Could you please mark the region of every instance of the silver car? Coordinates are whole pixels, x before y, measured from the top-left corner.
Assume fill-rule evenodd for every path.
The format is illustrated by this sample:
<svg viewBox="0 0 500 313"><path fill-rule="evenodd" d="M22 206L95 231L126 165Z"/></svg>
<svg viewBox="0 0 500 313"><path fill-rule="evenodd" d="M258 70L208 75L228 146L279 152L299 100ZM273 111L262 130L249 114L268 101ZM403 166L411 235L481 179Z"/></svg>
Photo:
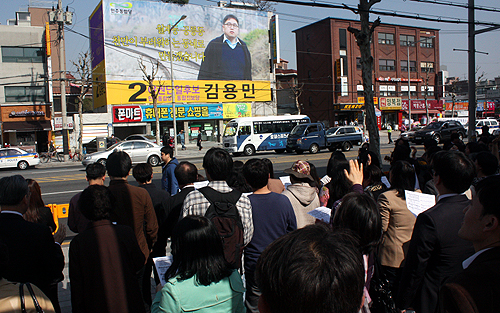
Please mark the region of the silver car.
<svg viewBox="0 0 500 313"><path fill-rule="evenodd" d="M85 166L92 163L98 162L105 165L107 159L110 154L116 151L124 151L129 155L133 164L142 163L146 162L153 166L159 165L161 161L161 156L160 152L161 146L151 142L143 140L131 140L127 141L122 141L117 143L110 147L105 151L97 152L87 155L81 163Z"/></svg>

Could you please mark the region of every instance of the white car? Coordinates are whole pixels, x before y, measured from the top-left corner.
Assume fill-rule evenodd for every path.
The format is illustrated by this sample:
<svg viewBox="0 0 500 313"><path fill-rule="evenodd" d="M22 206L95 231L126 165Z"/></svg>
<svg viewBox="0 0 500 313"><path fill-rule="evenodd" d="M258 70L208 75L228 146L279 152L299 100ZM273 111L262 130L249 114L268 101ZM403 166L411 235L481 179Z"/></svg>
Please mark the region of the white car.
<svg viewBox="0 0 500 313"><path fill-rule="evenodd" d="M152 142L141 140L129 140L119 142L111 146L107 150L86 155L82 163L85 166L92 163L98 162L104 165L109 155L115 151L124 151L129 155L133 164L148 162L152 166L158 166L161 162L161 157L160 150L162 147Z"/></svg>
<svg viewBox="0 0 500 313"><path fill-rule="evenodd" d="M10 148L0 148L0 168L17 167L22 170L24 170L31 166L39 165L40 159L38 153L31 153L21 149L12 147Z"/></svg>

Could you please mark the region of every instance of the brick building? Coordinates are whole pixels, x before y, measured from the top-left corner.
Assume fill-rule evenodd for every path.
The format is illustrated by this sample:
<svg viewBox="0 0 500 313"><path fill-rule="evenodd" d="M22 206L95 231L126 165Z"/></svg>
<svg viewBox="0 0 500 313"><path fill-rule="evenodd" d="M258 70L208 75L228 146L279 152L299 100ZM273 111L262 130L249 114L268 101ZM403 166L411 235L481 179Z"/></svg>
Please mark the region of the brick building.
<svg viewBox="0 0 500 313"><path fill-rule="evenodd" d="M298 82L303 88L299 100L303 109L303 113L309 115L313 121L323 121L331 126L357 120L361 123L363 116L364 104L360 52L353 34L348 31L348 27L360 29L360 22L353 20L327 18L295 30L296 40ZM410 87L412 111L412 117L415 121L425 115L425 97L427 102L431 118L442 111L443 105L437 98L437 82L436 73L439 69L439 30L381 23L375 30L372 41L373 71L373 87L376 107L381 110L381 123L401 124L408 114L408 49L410 61Z"/></svg>

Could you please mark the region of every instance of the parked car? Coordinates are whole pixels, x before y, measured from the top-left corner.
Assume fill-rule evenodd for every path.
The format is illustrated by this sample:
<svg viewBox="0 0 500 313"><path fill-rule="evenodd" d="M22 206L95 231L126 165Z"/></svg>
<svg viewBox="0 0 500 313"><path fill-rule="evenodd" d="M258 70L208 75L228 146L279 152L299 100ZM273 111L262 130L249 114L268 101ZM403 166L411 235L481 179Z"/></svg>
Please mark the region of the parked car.
<svg viewBox="0 0 500 313"><path fill-rule="evenodd" d="M399 137L405 139L409 141L413 141L415 136L415 133L419 130L423 128L420 126L414 126L412 129L401 133Z"/></svg>
<svg viewBox="0 0 500 313"><path fill-rule="evenodd" d="M86 154L97 152L97 137L87 143L83 144L84 151L86 151ZM117 143L121 141L119 138L115 137L106 137L106 148L108 148Z"/></svg>
<svg viewBox="0 0 500 313"><path fill-rule="evenodd" d="M152 135L142 134L134 134L128 136L124 139L125 141L134 140L144 140L156 143L156 137Z"/></svg>
<svg viewBox="0 0 500 313"><path fill-rule="evenodd" d="M434 139L438 143L451 139L451 133L458 133L461 139L463 139L466 133L466 131L462 124L457 121L449 120L447 121L441 121L433 122L429 124L420 130L416 132L413 141L418 144L423 143L426 139L430 138Z"/></svg>
<svg viewBox="0 0 500 313"><path fill-rule="evenodd" d="M85 166L92 163L98 162L105 165L108 156L115 151L124 151L129 155L133 164L142 163L146 162L153 166L158 166L161 162L161 156L160 152L161 146L151 142L142 140L132 140L128 141L121 141L110 147L105 151L97 152L87 155L81 163Z"/></svg>
<svg viewBox="0 0 500 313"><path fill-rule="evenodd" d="M287 151L294 151L299 154L307 150L313 154L318 152L322 149L327 148L331 151L341 148L344 151L349 151L354 144L360 145L363 141L363 135L361 129L355 126L347 126L333 127L327 130L322 123L306 123L295 126L290 133L287 139Z"/></svg>
<svg viewBox="0 0 500 313"><path fill-rule="evenodd" d="M31 166L39 165L40 159L38 153L31 153L21 149L12 147L10 148L0 148L0 168L16 167L22 170L24 170Z"/></svg>

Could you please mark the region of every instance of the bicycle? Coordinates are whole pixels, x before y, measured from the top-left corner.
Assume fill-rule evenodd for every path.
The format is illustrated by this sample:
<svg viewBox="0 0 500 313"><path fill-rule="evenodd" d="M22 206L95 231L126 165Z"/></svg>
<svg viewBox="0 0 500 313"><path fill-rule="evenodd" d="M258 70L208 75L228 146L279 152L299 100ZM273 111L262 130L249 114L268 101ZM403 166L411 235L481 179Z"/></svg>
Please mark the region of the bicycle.
<svg viewBox="0 0 500 313"><path fill-rule="evenodd" d="M57 152L58 151L54 151L50 152L47 152L40 154L40 160L42 163L46 163L50 161L48 160L52 161L52 159L56 159L59 163L60 162L64 161L64 158L62 154Z"/></svg>
<svg viewBox="0 0 500 313"><path fill-rule="evenodd" d="M75 151L72 155L71 150L69 150L69 157L72 161L77 162L82 161L82 156L79 151Z"/></svg>

